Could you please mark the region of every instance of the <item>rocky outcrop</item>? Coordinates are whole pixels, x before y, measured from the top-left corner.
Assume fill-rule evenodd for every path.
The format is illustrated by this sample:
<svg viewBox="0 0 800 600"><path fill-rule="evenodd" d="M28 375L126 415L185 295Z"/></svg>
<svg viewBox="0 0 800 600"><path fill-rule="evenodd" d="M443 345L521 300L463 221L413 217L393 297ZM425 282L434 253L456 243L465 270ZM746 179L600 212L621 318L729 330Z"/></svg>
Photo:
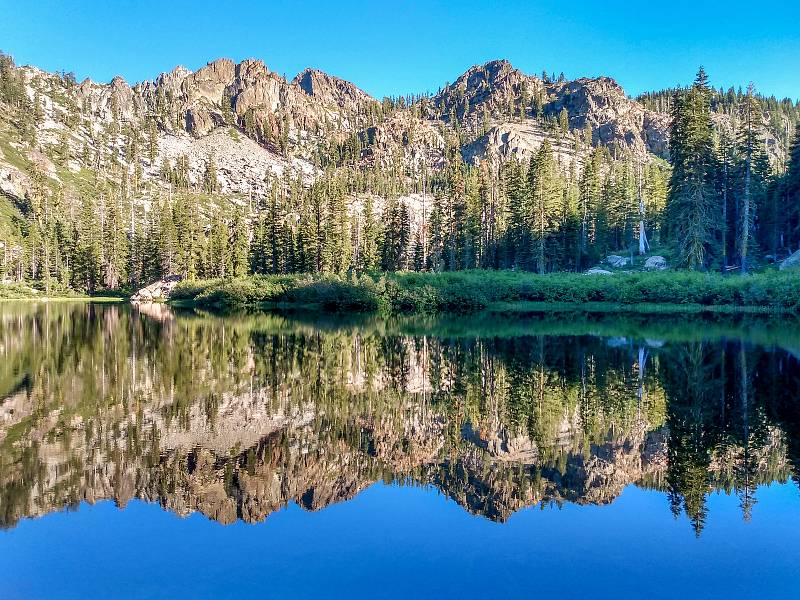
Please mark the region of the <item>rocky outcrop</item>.
<svg viewBox="0 0 800 600"><path fill-rule="evenodd" d="M363 109L365 105L376 102L375 100L350 82L334 77L316 69L306 69L295 77L292 84L297 86L306 94L328 107L337 107L351 113L357 112Z"/></svg>
<svg viewBox="0 0 800 600"><path fill-rule="evenodd" d="M486 117L493 121L495 128L486 139L466 149L465 153L470 159L495 152L501 156L523 155L540 146L543 137L555 137L545 127L541 117L556 117L566 109L570 131L591 131L592 143L607 146L613 153L630 152L642 160L651 154L665 158L668 153L669 115L646 110L640 103L627 96L619 84L609 77L583 78L572 81L545 81L537 77L525 75L506 61L493 61L471 68L434 98L432 104L446 121L454 116L474 130L479 128ZM575 155L573 136L566 136L562 153L566 159ZM534 114L533 101L537 96L543 114Z"/></svg>
<svg viewBox="0 0 800 600"><path fill-rule="evenodd" d="M0 192L16 199L21 200L31 192L31 184L28 175L13 165L0 162ZM2 159L2 155L0 155L0 160Z"/></svg>
<svg viewBox="0 0 800 600"><path fill-rule="evenodd" d="M550 141L553 152L562 168L567 169L582 167L584 155L575 152L573 139L564 138L555 138L539 123L533 119L521 122L504 122L494 126L485 134L463 148L462 154L467 162L477 164L486 158L498 164L514 158L526 165L538 152L545 140Z"/></svg>

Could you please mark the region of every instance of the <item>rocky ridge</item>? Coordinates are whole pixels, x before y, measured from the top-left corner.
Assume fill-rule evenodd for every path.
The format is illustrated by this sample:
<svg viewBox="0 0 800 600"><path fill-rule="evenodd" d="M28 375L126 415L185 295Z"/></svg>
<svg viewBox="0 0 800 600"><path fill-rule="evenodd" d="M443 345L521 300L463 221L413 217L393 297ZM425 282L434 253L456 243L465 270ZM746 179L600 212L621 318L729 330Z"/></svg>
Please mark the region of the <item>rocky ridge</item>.
<svg viewBox="0 0 800 600"><path fill-rule="evenodd" d="M282 175L286 169L312 177L319 170L315 164L321 148L329 149L356 136L362 145L357 161L362 166L398 167L412 176L420 172L423 164L432 170L441 167L447 133L453 129L451 115L457 115L461 129L473 132L463 136L462 153L467 161L505 160L514 155L525 159L549 138L567 167L586 153L586 147L576 148L574 137L590 130L593 143L643 158L666 155L667 116L645 110L609 78L581 79L569 82L547 82L514 69L507 61L495 61L472 68L435 96L421 99L418 103L387 109L353 84L314 69L307 69L290 81L273 72L260 60L233 61L220 58L193 72L181 67L132 86L117 76L108 85L86 80L76 85L34 67L22 67L29 97L40 104L43 115L36 132L37 146L47 149L66 143L71 157L70 170L77 173L82 168L103 169L110 157L126 166L130 174L140 168L142 179L157 188L167 188L160 176L164 163L174 164L181 154L188 157L190 183L197 185L209 160L217 162L226 172L221 182L221 193L265 193L264 178ZM569 111L569 132L553 132L531 113L530 98L537 93L543 100L541 117L557 116L564 107ZM0 157L5 193L17 196L26 192L22 171ZM143 149L152 134L156 139L152 160ZM133 135L141 146L134 157L127 148ZM483 115L488 115L487 132L481 132ZM48 169L48 176L57 177L55 169Z"/></svg>

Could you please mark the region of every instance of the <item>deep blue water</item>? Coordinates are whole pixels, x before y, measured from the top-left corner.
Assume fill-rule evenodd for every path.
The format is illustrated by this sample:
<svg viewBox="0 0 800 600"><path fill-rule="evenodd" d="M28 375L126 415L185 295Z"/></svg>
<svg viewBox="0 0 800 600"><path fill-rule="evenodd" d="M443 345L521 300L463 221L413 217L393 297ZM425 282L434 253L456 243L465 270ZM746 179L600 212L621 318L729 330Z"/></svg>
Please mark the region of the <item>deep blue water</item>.
<svg viewBox="0 0 800 600"><path fill-rule="evenodd" d="M221 525L196 513L182 519L156 505L134 500L122 511L107 501L22 522L14 529L0 534L0 572L4 598L164 598L458 597L661 598L794 598L797 592L800 491L795 484L775 484L759 488L752 521L743 523L736 496L712 493L708 500L711 515L701 537L696 538L685 518L674 519L666 508L665 494L628 487L612 505L530 508L517 512L504 525L471 515L431 488L412 488L378 483L352 499L317 512L304 511L293 504L257 524Z"/></svg>

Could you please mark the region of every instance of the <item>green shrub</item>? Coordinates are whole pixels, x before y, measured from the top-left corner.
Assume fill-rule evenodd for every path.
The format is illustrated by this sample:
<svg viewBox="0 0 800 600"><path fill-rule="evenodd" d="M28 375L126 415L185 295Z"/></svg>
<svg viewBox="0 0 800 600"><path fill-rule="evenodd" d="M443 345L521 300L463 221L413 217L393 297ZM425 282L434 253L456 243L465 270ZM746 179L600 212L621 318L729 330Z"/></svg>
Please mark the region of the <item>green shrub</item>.
<svg viewBox="0 0 800 600"><path fill-rule="evenodd" d="M716 306L752 306L766 308L796 310L800 307L800 275L775 272L745 276L690 272L620 273L610 276L594 276L576 273L565 273L541 275L508 271L465 271L442 273L400 273L376 275L326 276L299 275L250 277L241 279L182 282L173 291L171 300L186 300L205 306L229 306L274 303L317 306L330 311L379 311L399 313L476 312L496 302L589 303L612 303L616 305L655 304Z"/></svg>
<svg viewBox="0 0 800 600"><path fill-rule="evenodd" d="M318 305L327 311L336 312L370 312L378 309L378 300L373 290L365 283L354 283L333 278L327 278L315 281L311 281L288 290L280 296L281 301L290 303L312 305Z"/></svg>

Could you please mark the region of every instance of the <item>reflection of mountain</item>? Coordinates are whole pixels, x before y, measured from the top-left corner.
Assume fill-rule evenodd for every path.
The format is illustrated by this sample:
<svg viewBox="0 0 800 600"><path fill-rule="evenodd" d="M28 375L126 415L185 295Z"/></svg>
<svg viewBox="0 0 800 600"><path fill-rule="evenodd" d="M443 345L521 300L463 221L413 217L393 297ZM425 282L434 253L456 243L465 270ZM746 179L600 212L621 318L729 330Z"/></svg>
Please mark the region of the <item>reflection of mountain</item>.
<svg viewBox="0 0 800 600"><path fill-rule="evenodd" d="M181 515L195 510L221 522L258 521L292 501L312 511L350 498L377 480L435 486L473 513L503 521L519 508L541 503L603 504L613 501L627 484L636 484L668 491L675 511L686 511L699 532L705 518L705 497L713 487L737 492L748 517L757 485L796 474L798 362L786 352L745 346L738 342L634 343L633 339L538 335L531 326L527 334L502 337L387 333L391 326L360 327L356 324L326 330L299 325L275 316L217 318L160 314L157 319L122 307L5 305L0 308L0 497L5 526L85 500L114 499L121 505L135 497L157 502Z"/></svg>

